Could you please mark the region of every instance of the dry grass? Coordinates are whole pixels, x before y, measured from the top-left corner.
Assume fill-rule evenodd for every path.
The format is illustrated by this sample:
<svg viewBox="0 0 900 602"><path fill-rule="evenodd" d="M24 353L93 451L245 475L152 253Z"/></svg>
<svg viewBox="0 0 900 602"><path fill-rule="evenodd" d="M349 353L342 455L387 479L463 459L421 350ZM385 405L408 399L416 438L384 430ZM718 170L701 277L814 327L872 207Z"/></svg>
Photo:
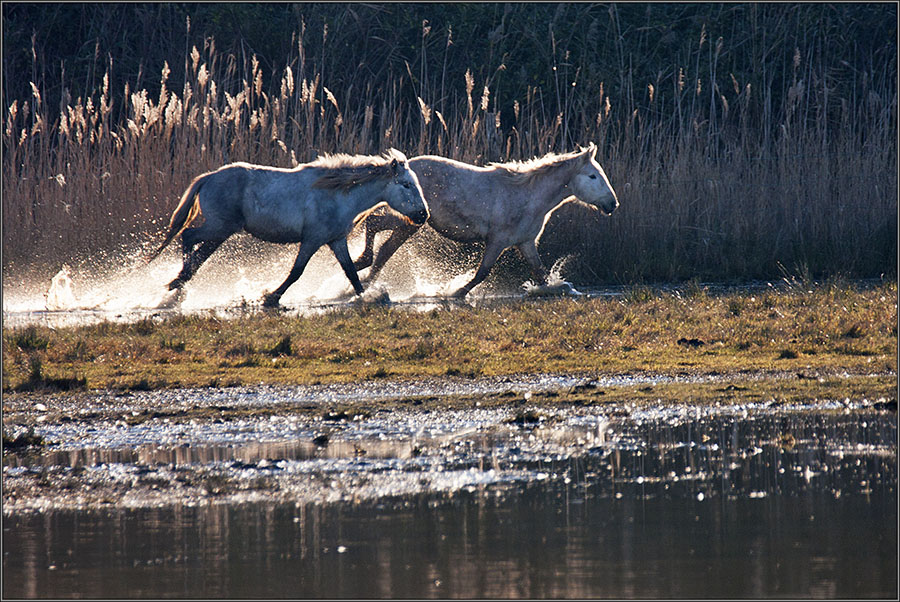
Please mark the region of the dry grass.
<svg viewBox="0 0 900 602"><path fill-rule="evenodd" d="M3 368L5 390L96 388L139 389L267 383L324 383L386 378L419 378L429 376L478 376L554 372L619 375L632 373L687 374L793 371L815 375L816 371L887 374L897 368L896 282L864 290L837 284L775 292L712 295L697 285L665 294L640 286L622 298L568 299L466 306L421 313L404 309L367 306L333 311L317 317L297 318L262 312L225 322L210 316L187 316L163 321L145 320L132 324L109 324L54 330L38 327L4 331Z"/></svg>
<svg viewBox="0 0 900 602"><path fill-rule="evenodd" d="M769 86L789 86L786 95L752 87L716 70L718 56L728 50L725 40L705 40L705 32L683 64L656 82L633 81L621 65L617 76L629 93L613 99L602 88L586 90L556 78L553 103L537 85L515 102L513 126L502 121L495 79L507 68L502 63L492 76L478 82L468 70L461 81L445 81L448 73L391 73L375 90L330 90L323 72L304 79L299 73L316 73L317 64L287 65L269 85L255 57L219 56L212 41L185 56L186 82L181 90L168 90L169 66L160 73L161 92L151 97L146 90L111 90L107 80L89 97L65 98L62 112L46 106L36 85L30 99L16 99L6 108L2 166L4 277L33 273L46 280L65 262L84 272L122 266L123 258L154 245L181 192L196 174L236 160L288 167L326 152L378 154L392 145L410 154L435 153L475 163L526 159L593 141L601 146L600 158L621 198L621 210L610 219L586 215L577 207L567 208L552 220L541 250L550 260L575 251L579 259L570 265L575 282L635 282L699 277L716 279L773 277L779 264L821 275L872 276L895 274L897 203L896 89L872 74L862 74L861 96L835 98L822 63L800 52L775 66L790 74ZM567 68L562 77L577 83L578 75ZM781 106L771 106L772 97L784 98Z"/></svg>

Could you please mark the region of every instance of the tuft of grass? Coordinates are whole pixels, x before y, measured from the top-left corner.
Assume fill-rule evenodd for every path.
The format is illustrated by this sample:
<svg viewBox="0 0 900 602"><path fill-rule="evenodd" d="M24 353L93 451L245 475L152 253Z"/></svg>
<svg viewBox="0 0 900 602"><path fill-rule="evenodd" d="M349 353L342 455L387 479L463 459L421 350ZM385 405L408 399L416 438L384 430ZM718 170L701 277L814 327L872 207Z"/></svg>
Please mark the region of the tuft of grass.
<svg viewBox="0 0 900 602"><path fill-rule="evenodd" d="M656 294L652 288L644 285L637 285L630 287L626 293L625 300L631 303L640 303L652 301L656 296Z"/></svg>
<svg viewBox="0 0 900 602"><path fill-rule="evenodd" d="M378 367L370 376L371 378L378 379L386 378L392 374L389 371L383 367Z"/></svg>
<svg viewBox="0 0 900 602"><path fill-rule="evenodd" d="M841 336L842 338L859 339L865 336L863 329L859 324L852 324Z"/></svg>
<svg viewBox="0 0 900 602"><path fill-rule="evenodd" d="M82 390L87 388L87 380L85 376L67 377L52 377L45 374L44 365L42 357L36 354L29 357L29 371L27 379L15 386L13 390L20 392L34 392L38 391L45 392L69 391Z"/></svg>
<svg viewBox="0 0 900 602"><path fill-rule="evenodd" d="M132 325L132 330L137 334L141 336L145 336L153 334L157 330L157 325L152 318L147 317L140 320Z"/></svg>
<svg viewBox="0 0 900 602"><path fill-rule="evenodd" d="M45 335L35 326L27 326L22 331L12 333L8 338L9 342L23 351L28 351L45 350L49 345L49 337Z"/></svg>
<svg viewBox="0 0 900 602"><path fill-rule="evenodd" d="M708 287L703 286L697 278L692 278L682 287L682 294L689 299L704 299L708 297L709 291Z"/></svg>
<svg viewBox="0 0 900 602"><path fill-rule="evenodd" d="M184 352L186 348L186 344L184 340L175 339L171 339L163 337L160 341L160 349L168 349L175 352L179 353Z"/></svg>
<svg viewBox="0 0 900 602"><path fill-rule="evenodd" d="M229 358L240 357L249 357L255 354L256 351L253 345L245 341L241 341L230 346L225 353L225 357Z"/></svg>
<svg viewBox="0 0 900 602"><path fill-rule="evenodd" d="M288 356L292 355L292 350L291 335L285 335L279 340L280 341L267 351L267 354L274 357L283 356Z"/></svg>
<svg viewBox="0 0 900 602"><path fill-rule="evenodd" d="M250 355L243 360L233 365L236 368L253 368L258 367L263 365L261 359L256 355Z"/></svg>

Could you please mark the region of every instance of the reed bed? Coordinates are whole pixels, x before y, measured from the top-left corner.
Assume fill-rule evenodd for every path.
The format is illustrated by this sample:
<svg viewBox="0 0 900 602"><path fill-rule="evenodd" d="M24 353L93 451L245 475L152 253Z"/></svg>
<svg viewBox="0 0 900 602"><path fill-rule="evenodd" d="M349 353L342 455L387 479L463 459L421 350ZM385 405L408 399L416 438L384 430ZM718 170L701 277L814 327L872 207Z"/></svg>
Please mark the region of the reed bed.
<svg viewBox="0 0 900 602"><path fill-rule="evenodd" d="M771 60L773 75L760 89L718 66L729 50L729 40L709 37L705 29L652 81L639 81L624 61L611 71L608 84L581 86L580 71L557 39L549 41L554 67L540 85L524 85L522 97L506 98L500 79L514 77L502 57L488 67L455 73L424 57L438 33L425 31L423 23L420 65L392 71L364 86L333 87L332 65L308 53L308 31L298 32L295 57L266 70L255 55L221 54L211 37L187 51L182 65L164 65L154 86L111 88L111 59L101 83L82 97L65 90L58 110L44 102L39 85L31 83L31 97L6 100L3 137L3 278L49 277L64 263L90 273L124 265L155 245L183 189L195 175L235 160L289 167L330 152L377 154L392 146L412 155L432 153L474 163L530 159L550 151L564 152L592 141L601 147L598 157L620 196L621 208L610 219L574 206L563 209L550 221L540 248L548 263L572 253L566 276L580 283L634 282L698 278L711 280L773 278L785 270L852 277L896 276L897 200L897 79L872 70L857 72L852 86L836 87L828 59L815 44ZM173 69L183 85L171 86Z"/></svg>

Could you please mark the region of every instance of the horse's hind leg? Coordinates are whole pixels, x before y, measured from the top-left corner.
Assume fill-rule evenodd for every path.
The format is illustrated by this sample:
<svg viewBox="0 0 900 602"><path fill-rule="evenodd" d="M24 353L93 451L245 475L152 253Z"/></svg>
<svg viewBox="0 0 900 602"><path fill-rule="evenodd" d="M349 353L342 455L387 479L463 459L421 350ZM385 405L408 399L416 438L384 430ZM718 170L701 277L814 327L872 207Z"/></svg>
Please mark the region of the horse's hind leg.
<svg viewBox="0 0 900 602"><path fill-rule="evenodd" d="M542 285L547 283L548 273L537 251L534 241L528 241L517 245L517 249L529 265L536 284Z"/></svg>
<svg viewBox="0 0 900 602"><path fill-rule="evenodd" d="M496 262L506 247L501 243L491 241L487 241L485 245L484 255L474 277L465 285L452 294L453 297L462 298L466 296L471 290L485 279Z"/></svg>
<svg viewBox="0 0 900 602"><path fill-rule="evenodd" d="M179 274L168 286L169 290L181 289L187 281L193 276L196 271L224 241L222 240L207 240L200 242L198 247L194 249L196 242L188 243L187 239L183 243L183 249L184 253L182 270Z"/></svg>
<svg viewBox="0 0 900 602"><path fill-rule="evenodd" d="M395 230L404 224L396 215L375 213L368 216L364 221L365 233L365 246L363 252L354 263L355 269L358 271L366 268L372 265L374 254L374 246L375 236L380 232L387 230Z"/></svg>
<svg viewBox="0 0 900 602"><path fill-rule="evenodd" d="M371 266L374 256L374 242L376 234L382 230L372 223L377 216L370 216L365 222L364 226L365 230L365 244L363 252L354 263L354 268L358 271Z"/></svg>

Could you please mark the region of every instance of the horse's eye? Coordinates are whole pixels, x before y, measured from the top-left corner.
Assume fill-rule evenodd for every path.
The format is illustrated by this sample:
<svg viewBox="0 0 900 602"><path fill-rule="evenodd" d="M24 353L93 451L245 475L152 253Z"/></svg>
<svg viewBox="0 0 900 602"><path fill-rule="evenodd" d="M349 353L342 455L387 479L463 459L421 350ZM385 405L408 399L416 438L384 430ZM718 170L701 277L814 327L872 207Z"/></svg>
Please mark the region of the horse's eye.
<svg viewBox="0 0 900 602"><path fill-rule="evenodd" d="M590 174L589 177L589 179L593 179L592 180L597 178L598 177L594 174Z"/></svg>

